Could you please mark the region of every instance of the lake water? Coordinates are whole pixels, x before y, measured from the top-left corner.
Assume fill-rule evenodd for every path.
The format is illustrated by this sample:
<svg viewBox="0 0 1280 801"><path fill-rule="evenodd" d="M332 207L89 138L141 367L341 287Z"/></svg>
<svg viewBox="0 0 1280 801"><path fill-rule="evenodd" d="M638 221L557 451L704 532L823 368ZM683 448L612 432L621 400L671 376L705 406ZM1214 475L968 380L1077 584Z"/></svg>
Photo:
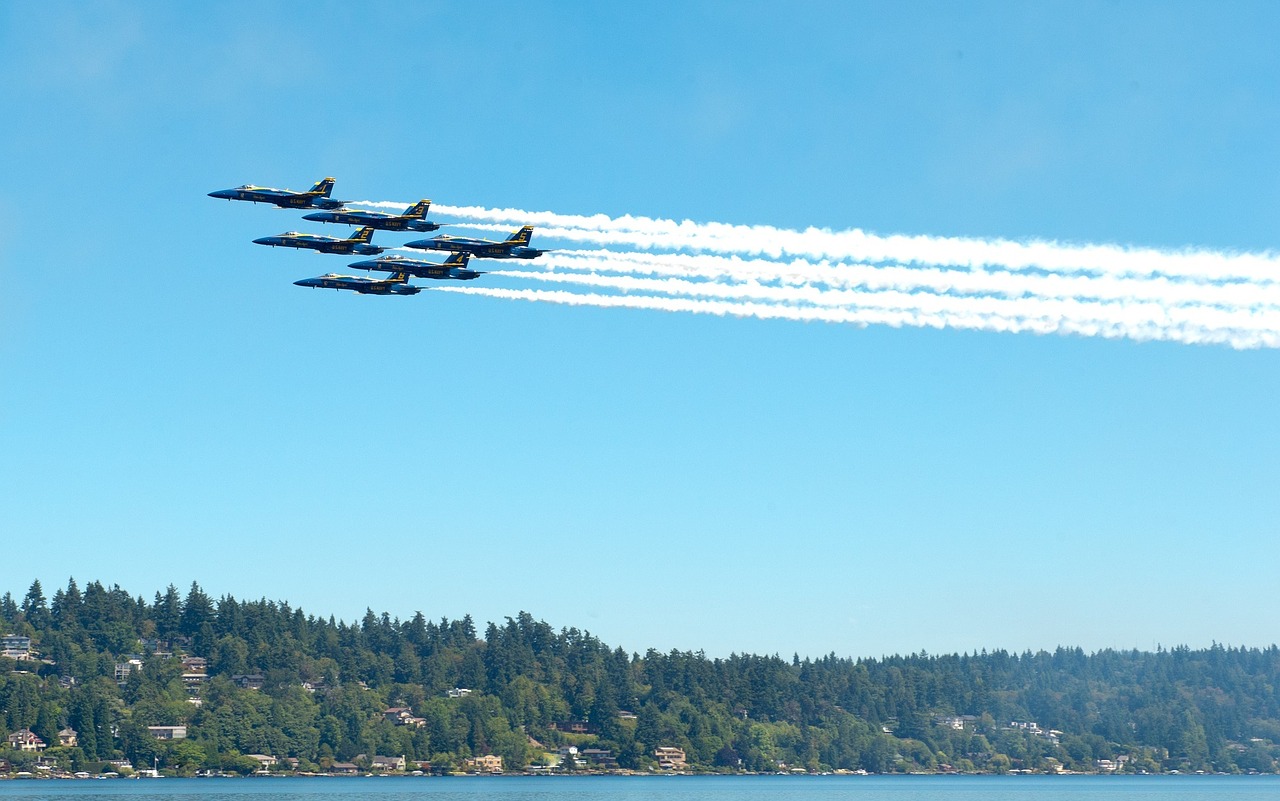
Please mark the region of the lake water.
<svg viewBox="0 0 1280 801"><path fill-rule="evenodd" d="M437 777L186 779L78 781L50 780L0 781L0 801L79 801L85 799L144 798L148 801L254 801L254 797L279 801L478 801L491 798L497 801L787 801L1077 801L1158 801L1164 799L1220 801L1255 801L1280 799L1280 776L963 776L697 777Z"/></svg>

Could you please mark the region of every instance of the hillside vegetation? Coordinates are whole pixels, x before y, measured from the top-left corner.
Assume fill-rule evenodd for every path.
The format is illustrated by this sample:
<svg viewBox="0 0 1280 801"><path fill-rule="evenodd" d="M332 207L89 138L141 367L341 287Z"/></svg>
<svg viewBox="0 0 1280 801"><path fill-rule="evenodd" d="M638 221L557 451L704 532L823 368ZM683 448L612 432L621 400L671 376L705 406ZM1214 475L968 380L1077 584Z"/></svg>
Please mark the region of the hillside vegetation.
<svg viewBox="0 0 1280 801"><path fill-rule="evenodd" d="M655 748L682 748L691 770L1040 771L1275 771L1280 750L1280 651L1275 647L1083 652L1072 647L1037 653L918 654L881 659L797 658L740 654L718 659L687 652L630 654L573 627L557 631L524 612L478 631L471 620L397 619L370 611L357 623L309 615L285 602L208 596L196 583L184 595L171 586L149 602L116 586L70 582L47 599L38 581L19 602L8 592L0 600L0 633L30 637L33 659L0 659L0 726L8 732L29 729L52 746L44 753L77 770L116 757L185 774L210 768L246 772L260 767L248 754L295 758L300 769L324 770L334 763L394 754L448 771L479 755L501 755L506 771L551 762L558 745L607 750L621 769L656 769ZM186 725L187 739L159 740L147 726ZM5 749L0 755L18 768L36 756ZM58 731L75 729L77 745L56 747Z"/></svg>

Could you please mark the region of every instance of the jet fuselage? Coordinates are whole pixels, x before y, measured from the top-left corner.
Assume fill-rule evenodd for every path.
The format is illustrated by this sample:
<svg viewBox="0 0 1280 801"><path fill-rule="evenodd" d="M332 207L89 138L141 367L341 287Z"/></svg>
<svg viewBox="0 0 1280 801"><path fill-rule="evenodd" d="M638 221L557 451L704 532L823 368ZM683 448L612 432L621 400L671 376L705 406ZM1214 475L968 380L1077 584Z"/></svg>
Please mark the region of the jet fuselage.
<svg viewBox="0 0 1280 801"><path fill-rule="evenodd" d="M467 253L476 258L497 259L517 258L531 259L541 255L544 251L518 244L460 237L439 236L432 238L407 242L404 247L426 250L434 250L458 253Z"/></svg>
<svg viewBox="0 0 1280 801"><path fill-rule="evenodd" d="M421 292L421 288L408 283L397 276L390 279L378 279L360 276L346 276L334 274L327 274L319 277L294 281L295 285L306 287L353 291L362 294L393 295L413 295Z"/></svg>
<svg viewBox="0 0 1280 801"><path fill-rule="evenodd" d="M438 280L472 280L484 272L466 268L466 258L451 257L449 261L440 264L412 259L393 255L365 261L350 263L349 267L365 270L395 272L402 272L415 277Z"/></svg>
<svg viewBox="0 0 1280 801"><path fill-rule="evenodd" d="M296 232L287 232L280 235L254 239L253 243L262 245L308 249L323 253L346 255L376 255L383 252L385 248L350 239L346 239Z"/></svg>
<svg viewBox="0 0 1280 801"><path fill-rule="evenodd" d="M247 185L236 188L211 192L208 196L220 199L267 203L283 208L306 208L337 209L342 207L347 201L334 200L314 192L299 192L283 189Z"/></svg>
<svg viewBox="0 0 1280 801"><path fill-rule="evenodd" d="M333 223L372 227L379 230L400 231L431 232L442 228L441 224L414 218L371 211L341 210L321 212L305 215L304 220L326 223Z"/></svg>

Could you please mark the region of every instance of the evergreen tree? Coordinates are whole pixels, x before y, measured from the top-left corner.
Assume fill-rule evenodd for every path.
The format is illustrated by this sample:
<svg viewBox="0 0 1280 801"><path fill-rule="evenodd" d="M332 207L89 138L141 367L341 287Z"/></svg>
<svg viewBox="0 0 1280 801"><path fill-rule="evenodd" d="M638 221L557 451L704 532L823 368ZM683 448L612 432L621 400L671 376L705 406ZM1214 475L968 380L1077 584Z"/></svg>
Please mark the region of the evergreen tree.
<svg viewBox="0 0 1280 801"><path fill-rule="evenodd" d="M202 627L210 623L214 617L214 610L212 601L201 589L194 580L183 604L179 621L179 630L182 635L191 638L200 633Z"/></svg>
<svg viewBox="0 0 1280 801"><path fill-rule="evenodd" d="M48 629L50 623L49 612L40 582L37 578L31 584L24 598L21 609L26 622L37 630Z"/></svg>
<svg viewBox="0 0 1280 801"><path fill-rule="evenodd" d="M14 601L11 592L6 591L0 598L0 625L2 625L7 629L13 629L16 625L18 621L19 609L17 605Z"/></svg>
<svg viewBox="0 0 1280 801"><path fill-rule="evenodd" d="M164 638L172 637L179 632L182 615L182 607L181 600L176 587L170 583L162 597L157 591L155 598L155 602L152 614L157 636Z"/></svg>

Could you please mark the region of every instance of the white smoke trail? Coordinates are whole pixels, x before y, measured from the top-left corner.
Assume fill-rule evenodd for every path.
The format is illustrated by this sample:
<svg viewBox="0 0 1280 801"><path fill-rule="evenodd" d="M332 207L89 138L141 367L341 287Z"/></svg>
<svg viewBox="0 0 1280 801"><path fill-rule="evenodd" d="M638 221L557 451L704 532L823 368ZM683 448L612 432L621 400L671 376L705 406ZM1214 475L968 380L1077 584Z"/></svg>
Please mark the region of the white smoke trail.
<svg viewBox="0 0 1280 801"><path fill-rule="evenodd" d="M629 216L616 218L476 207L436 206L439 212L477 221L471 228L505 231L518 224L541 225L541 235L568 241L627 245L634 251L574 250L546 253L531 271L498 271L498 275L629 293L648 293L648 298L543 291L512 297L579 303L646 308L659 308L761 317L1009 330L1047 331L1187 342L1222 342L1237 347L1280 347L1280 260L1270 254L1236 254L1208 251L1164 251L1111 246L934 237L875 236L862 231L786 230L773 227L684 222ZM368 202L359 205L405 207L403 203Z"/></svg>
<svg viewBox="0 0 1280 801"><path fill-rule="evenodd" d="M901 327L953 328L1007 333L1070 334L1144 340L1164 340L1195 344L1226 344L1236 348L1275 347L1280 344L1280 337L1232 330L1204 331L1137 323L1125 325L1103 320L1052 319L1028 317L1009 318L976 312L924 311L917 308L843 308L799 307L763 303L648 296L588 294L554 290L504 289L473 287L438 287L435 291L581 306L646 309L755 318L847 323L865 326L874 324Z"/></svg>
<svg viewBox="0 0 1280 801"><path fill-rule="evenodd" d="M734 281L775 281L788 285L813 285L837 288L923 290L969 294L993 294L1011 298L1033 296L1055 298L1075 298L1108 301L1150 301L1172 306L1213 306L1230 309L1280 309L1280 284L1261 287L1248 284L1193 284L1160 277L1147 279L1018 273L1003 271L943 269L932 267L877 266L865 264L837 264L799 260L789 262L696 254L659 254L594 250L553 252L540 257L534 266L547 269L591 270Z"/></svg>
<svg viewBox="0 0 1280 801"><path fill-rule="evenodd" d="M673 278L656 279L592 274L518 271L493 271L493 275L632 292L638 292L807 307L905 311L928 315L947 315L1007 320L1037 320L1056 325L1059 330L1072 326L1107 326L1134 338L1167 338L1182 341L1205 341L1226 333L1238 346L1255 347L1280 342L1280 312L1265 313L1211 308L1168 307L1157 303L1107 303L1069 299L975 297L923 292L838 290L826 290L810 286L790 287L768 286L753 282L729 284ZM1168 330L1169 336L1152 335L1153 330Z"/></svg>
<svg viewBox="0 0 1280 801"><path fill-rule="evenodd" d="M1204 281L1242 280L1268 284L1280 281L1280 257L1271 253L1250 254L1205 250L1165 250L1094 244L1075 245L1046 241L1019 242L1002 239L896 235L882 236L855 229L837 231L815 228L794 230L765 225L740 225L714 222L702 223L628 215L616 218L605 215L570 215L514 209L438 205L434 209L442 214L481 222L484 229L529 224L540 226L542 235L566 240L630 246L641 249L672 249L778 257L785 255L807 258L922 264L971 268L998 267L1010 270L1041 270L1066 273L1091 272L1117 276L1145 276L1158 275ZM360 205L405 207L402 203L364 202Z"/></svg>
<svg viewBox="0 0 1280 801"><path fill-rule="evenodd" d="M846 264L797 260L789 262L698 254L664 254L594 250L550 252L534 263L537 267L669 275L736 281L744 280L775 281L793 285L814 284L836 288L924 290L965 294L995 294L1007 297L1073 298L1106 301L1150 301L1172 306L1209 306L1232 310L1269 311L1280 307L1280 285L1259 286L1245 283L1201 284L1176 281L1164 277L1148 278L1045 274L890 265ZM421 251L398 249L421 257Z"/></svg>

